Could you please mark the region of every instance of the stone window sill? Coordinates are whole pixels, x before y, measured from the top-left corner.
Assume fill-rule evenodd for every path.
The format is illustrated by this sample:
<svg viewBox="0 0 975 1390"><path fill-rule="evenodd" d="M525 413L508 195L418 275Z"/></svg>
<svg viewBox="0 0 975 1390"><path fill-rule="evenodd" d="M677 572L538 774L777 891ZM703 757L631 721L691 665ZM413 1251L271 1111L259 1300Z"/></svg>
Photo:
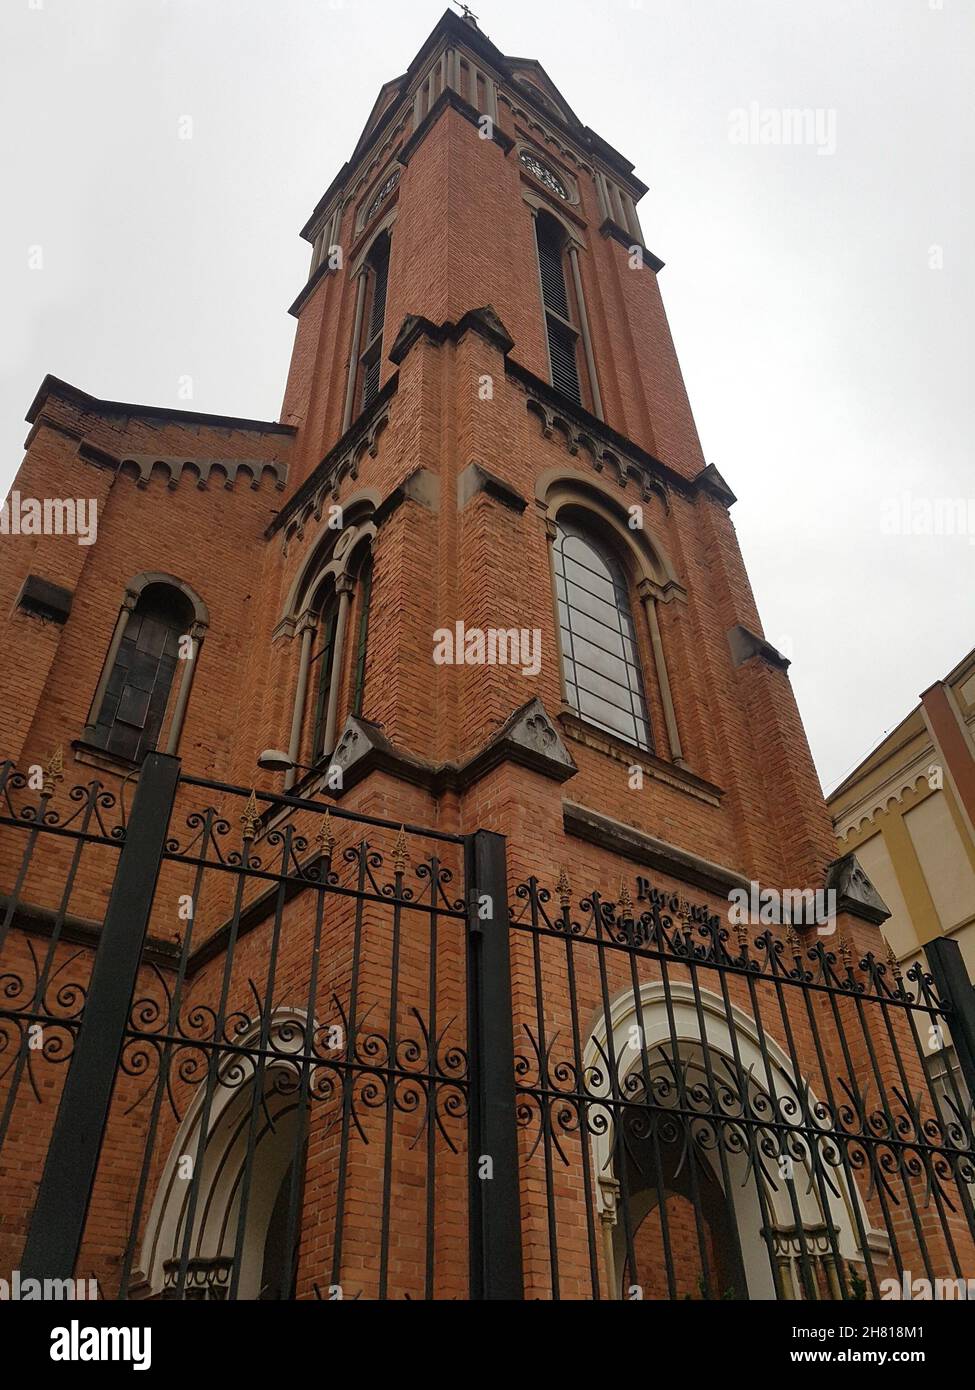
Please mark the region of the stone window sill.
<svg viewBox="0 0 975 1390"><path fill-rule="evenodd" d="M71 745L76 761L121 776L127 776L139 770L141 764L117 754L77 739Z"/></svg>
<svg viewBox="0 0 975 1390"><path fill-rule="evenodd" d="M628 767L640 767L645 777L672 787L712 806L720 806L724 793L722 789L688 771L664 760L619 736L607 732L583 719L570 707L564 705L558 717L558 722L567 738L611 757Z"/></svg>

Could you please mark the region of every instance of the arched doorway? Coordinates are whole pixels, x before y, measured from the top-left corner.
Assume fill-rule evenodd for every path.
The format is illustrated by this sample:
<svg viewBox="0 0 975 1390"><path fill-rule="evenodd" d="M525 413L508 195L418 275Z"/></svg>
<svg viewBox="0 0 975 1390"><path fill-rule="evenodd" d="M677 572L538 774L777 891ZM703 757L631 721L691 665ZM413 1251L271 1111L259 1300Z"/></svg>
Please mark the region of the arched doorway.
<svg viewBox="0 0 975 1390"><path fill-rule="evenodd" d="M236 1299L270 1301L293 1297L305 1155L305 1127L299 1083L300 1065L289 1061L286 1052L301 1045L303 1027L290 1018L276 1020L270 1044L280 1054L261 1064L246 1051L248 1039L241 1041L241 1051L224 1060L212 1083L203 1082L185 1118L162 1171L144 1240L142 1265L148 1287L144 1296L163 1299L222 1300L228 1297L236 1274Z"/></svg>
<svg viewBox="0 0 975 1390"><path fill-rule="evenodd" d="M768 1035L760 1039L753 1019L718 996L677 981L643 984L638 1008L630 991L613 1003L609 1029L601 1017L591 1031L587 1062L608 1100L613 1096L606 1059L610 1051L619 1060L616 1094L626 1103L606 1105L605 1122L590 1120L598 1205L606 1238L604 1253L613 1294L617 1298L792 1299L838 1298L848 1266L863 1261L854 1228L854 1202L867 1235L871 1226L858 1194L847 1185L835 1146L826 1135L815 1165L796 1130L802 1078L793 1078L786 1052ZM815 1095L807 1094L807 1112L816 1114ZM783 1134L789 1136L788 1152L781 1152Z"/></svg>

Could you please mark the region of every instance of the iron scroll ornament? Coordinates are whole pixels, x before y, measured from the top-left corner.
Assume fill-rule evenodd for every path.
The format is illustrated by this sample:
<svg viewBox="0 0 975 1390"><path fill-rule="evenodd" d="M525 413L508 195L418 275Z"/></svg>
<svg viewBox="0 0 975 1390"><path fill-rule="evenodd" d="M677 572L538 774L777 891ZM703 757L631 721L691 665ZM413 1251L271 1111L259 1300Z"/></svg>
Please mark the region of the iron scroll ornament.
<svg viewBox="0 0 975 1390"><path fill-rule="evenodd" d="M563 201L569 201L569 193L565 185L551 169L540 161L530 150L523 150L519 157L521 164L526 168L547 188Z"/></svg>
<svg viewBox="0 0 975 1390"><path fill-rule="evenodd" d="M377 192L370 206L365 221L370 221L399 184L402 172L395 168L383 183Z"/></svg>

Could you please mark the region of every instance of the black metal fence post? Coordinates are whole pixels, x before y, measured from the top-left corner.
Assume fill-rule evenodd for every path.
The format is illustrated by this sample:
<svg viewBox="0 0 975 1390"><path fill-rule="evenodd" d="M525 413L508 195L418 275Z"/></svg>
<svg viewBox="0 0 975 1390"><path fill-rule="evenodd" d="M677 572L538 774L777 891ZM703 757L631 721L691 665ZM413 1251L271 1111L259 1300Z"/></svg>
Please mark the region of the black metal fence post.
<svg viewBox="0 0 975 1390"><path fill-rule="evenodd" d="M968 976L958 941L946 938L936 938L925 944L925 950L940 1001L950 1013L951 1036L962 1075L970 1097L975 1101L975 988Z"/></svg>
<svg viewBox="0 0 975 1390"><path fill-rule="evenodd" d="M523 1283L510 956L507 911L506 845L502 835L478 830L468 842L467 881L469 900L468 972L469 990L469 1037L471 1092L470 1206L471 1294L472 1299L515 1300L523 1299Z"/></svg>
<svg viewBox="0 0 975 1390"><path fill-rule="evenodd" d="M180 772L179 758L150 752L143 764L91 975L81 1028L61 1097L21 1263L23 1278L64 1279L73 1277L107 1121L128 1016L146 936L154 893Z"/></svg>

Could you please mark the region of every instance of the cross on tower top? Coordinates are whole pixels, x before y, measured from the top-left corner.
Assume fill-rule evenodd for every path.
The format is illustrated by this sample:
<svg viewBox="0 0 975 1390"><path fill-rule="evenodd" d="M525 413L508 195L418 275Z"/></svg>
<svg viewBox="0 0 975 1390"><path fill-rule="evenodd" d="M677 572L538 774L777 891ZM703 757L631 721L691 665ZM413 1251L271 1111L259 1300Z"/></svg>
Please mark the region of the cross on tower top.
<svg viewBox="0 0 975 1390"><path fill-rule="evenodd" d="M463 19L474 27L478 27L478 17L475 15L467 4L461 3L461 0L452 0L452 3L456 4L462 15Z"/></svg>

